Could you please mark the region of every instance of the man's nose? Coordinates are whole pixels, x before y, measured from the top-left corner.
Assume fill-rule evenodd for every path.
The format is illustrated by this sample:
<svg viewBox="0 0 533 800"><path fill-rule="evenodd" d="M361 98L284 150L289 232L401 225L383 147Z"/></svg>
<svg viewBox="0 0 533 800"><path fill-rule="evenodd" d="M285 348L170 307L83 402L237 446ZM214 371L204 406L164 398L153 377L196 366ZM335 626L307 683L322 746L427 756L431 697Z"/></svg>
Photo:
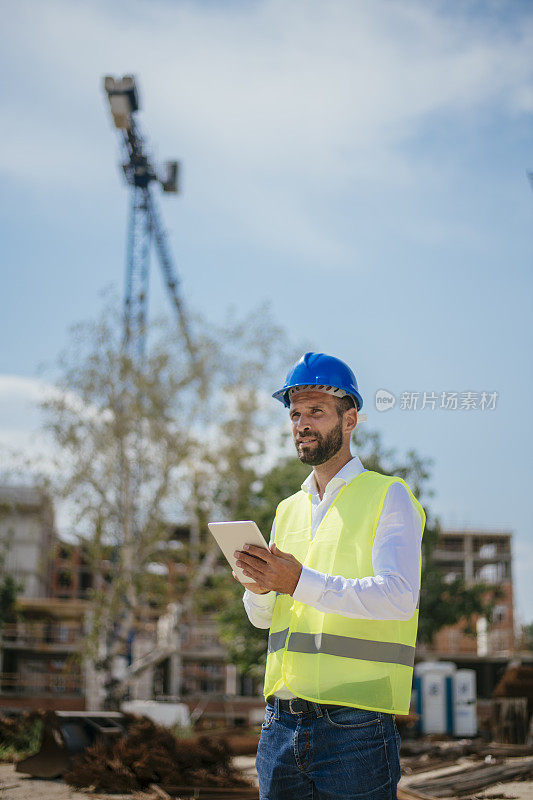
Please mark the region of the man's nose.
<svg viewBox="0 0 533 800"><path fill-rule="evenodd" d="M299 431L305 430L310 428L308 427L310 427L308 419L307 419L303 415L299 416L296 422L296 429Z"/></svg>

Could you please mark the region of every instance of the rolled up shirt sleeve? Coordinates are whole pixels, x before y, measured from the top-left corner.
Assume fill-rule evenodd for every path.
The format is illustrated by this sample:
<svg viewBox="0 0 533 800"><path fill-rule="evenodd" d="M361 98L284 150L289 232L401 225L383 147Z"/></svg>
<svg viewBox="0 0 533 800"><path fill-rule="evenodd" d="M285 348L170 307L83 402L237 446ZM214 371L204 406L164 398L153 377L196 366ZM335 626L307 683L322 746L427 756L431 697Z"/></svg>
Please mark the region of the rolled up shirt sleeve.
<svg viewBox="0 0 533 800"><path fill-rule="evenodd" d="M423 526L420 514L412 502L409 493L403 484L398 482L391 485L387 492L377 528L372 551L372 563L374 575L357 579L330 575L304 566L292 598L327 613L334 613L353 618L404 620L411 618L417 606L419 593L419 575Z"/></svg>
<svg viewBox="0 0 533 800"><path fill-rule="evenodd" d="M277 593L274 591L259 595L245 589L243 600L244 606L248 617L253 626L260 628L269 628L271 623Z"/></svg>

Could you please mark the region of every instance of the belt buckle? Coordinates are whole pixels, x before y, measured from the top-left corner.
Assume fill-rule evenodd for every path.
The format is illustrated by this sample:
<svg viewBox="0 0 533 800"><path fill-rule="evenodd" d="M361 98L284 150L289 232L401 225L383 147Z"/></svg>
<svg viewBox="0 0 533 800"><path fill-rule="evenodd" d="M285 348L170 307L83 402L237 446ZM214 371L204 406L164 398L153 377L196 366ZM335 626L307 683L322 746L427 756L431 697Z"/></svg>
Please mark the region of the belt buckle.
<svg viewBox="0 0 533 800"><path fill-rule="evenodd" d="M289 700L289 707L290 713L296 715L300 715L304 713L303 711L297 711L293 710L292 706L292 702L295 701L299 700L299 698L292 698L290 699Z"/></svg>

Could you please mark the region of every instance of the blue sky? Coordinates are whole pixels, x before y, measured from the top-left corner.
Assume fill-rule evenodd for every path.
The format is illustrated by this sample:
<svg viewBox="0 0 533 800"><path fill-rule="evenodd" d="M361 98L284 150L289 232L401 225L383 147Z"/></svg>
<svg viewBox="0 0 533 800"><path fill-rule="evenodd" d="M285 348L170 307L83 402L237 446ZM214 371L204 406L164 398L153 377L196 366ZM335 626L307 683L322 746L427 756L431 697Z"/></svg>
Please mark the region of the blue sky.
<svg viewBox="0 0 533 800"><path fill-rule="evenodd" d="M379 429L388 446L411 448L434 459L432 507L446 525L514 530L517 606L523 620L533 620L533 522L528 487L532 484L530 399L532 395L531 328L533 197L525 172L533 166L533 8L530 3L324 0L232 2L101 2L19 0L4 11L0 63L4 76L0 154L2 185L1 234L4 266L0 376L0 442L32 446L39 419L30 406L41 390L38 364L53 362L73 322L98 315L101 289L112 284L123 291L127 194L118 169L119 151L101 84L103 74L137 74L141 92L142 120L157 159L178 158L183 162L183 194L160 199L187 304L212 320L222 320L231 304L246 313L266 300L294 340L347 359L357 374L371 428ZM393 392L499 392L495 411L393 410L377 413L373 398L379 388ZM151 313L169 308L155 269L151 287Z"/></svg>

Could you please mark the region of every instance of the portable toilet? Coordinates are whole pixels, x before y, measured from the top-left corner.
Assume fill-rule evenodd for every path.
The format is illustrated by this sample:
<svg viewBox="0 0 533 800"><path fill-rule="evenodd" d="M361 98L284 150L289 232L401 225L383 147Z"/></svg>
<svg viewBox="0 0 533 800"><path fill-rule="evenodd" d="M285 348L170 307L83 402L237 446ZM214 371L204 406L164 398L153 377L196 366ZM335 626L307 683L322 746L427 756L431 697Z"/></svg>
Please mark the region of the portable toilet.
<svg viewBox="0 0 533 800"><path fill-rule="evenodd" d="M453 707L453 735L459 737L472 737L477 735L476 681L476 674L475 670L469 669L458 669L452 677Z"/></svg>
<svg viewBox="0 0 533 800"><path fill-rule="evenodd" d="M417 712L419 716L419 731L423 734L453 734L453 699L452 678L457 669L453 662L421 662L415 666L415 687L417 702Z"/></svg>

